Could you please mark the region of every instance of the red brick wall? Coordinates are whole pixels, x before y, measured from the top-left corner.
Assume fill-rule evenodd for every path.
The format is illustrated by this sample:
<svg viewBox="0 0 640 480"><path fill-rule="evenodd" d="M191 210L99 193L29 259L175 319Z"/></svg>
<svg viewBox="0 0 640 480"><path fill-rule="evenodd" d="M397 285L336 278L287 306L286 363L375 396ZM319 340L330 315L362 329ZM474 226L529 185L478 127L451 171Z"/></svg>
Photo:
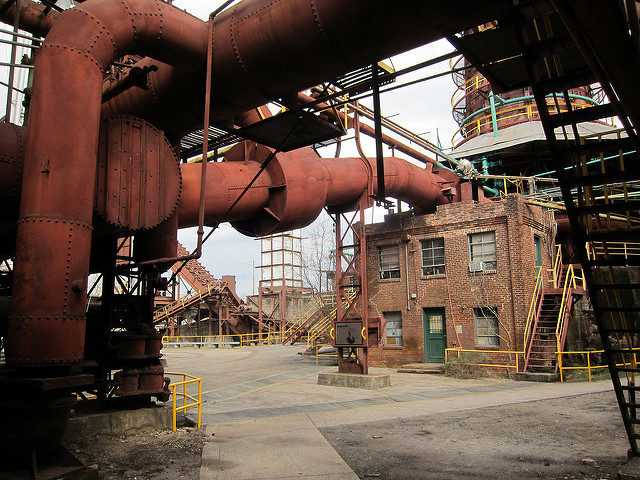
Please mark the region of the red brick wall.
<svg viewBox="0 0 640 480"><path fill-rule="evenodd" d="M403 347L378 347L370 350L370 364L394 366L412 362L424 362L423 308L445 308L447 347L477 348L474 307L495 307L499 322L501 350L522 350L523 332L535 279L535 256L534 233L541 237L544 269L551 267L553 242L552 217L540 208L524 204L523 197L512 195L502 200L488 203L463 202L440 206L435 214L416 216L407 213L388 215L383 223L367 225L367 255L369 310L370 316L382 316L382 312L401 311L403 324ZM469 273L469 233L494 231L496 236L497 269L495 273ZM420 239L444 237L446 265L446 275L434 277L422 277ZM399 245L401 279L380 281L378 271L378 246ZM407 269L408 273L408 299L407 290Z"/></svg>

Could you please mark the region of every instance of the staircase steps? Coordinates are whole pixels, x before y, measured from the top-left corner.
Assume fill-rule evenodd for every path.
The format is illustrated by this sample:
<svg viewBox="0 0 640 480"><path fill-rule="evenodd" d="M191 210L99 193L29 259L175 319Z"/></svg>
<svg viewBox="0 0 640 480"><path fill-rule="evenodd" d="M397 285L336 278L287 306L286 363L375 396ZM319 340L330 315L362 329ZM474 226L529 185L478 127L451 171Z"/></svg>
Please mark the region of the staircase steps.
<svg viewBox="0 0 640 480"><path fill-rule="evenodd" d="M640 389L635 383L640 367L633 363L621 364L623 359L640 353L640 309L634 295L640 288L640 283L625 273L624 267L640 266L640 253L621 253L616 247L624 243L640 246L640 202L633 201L640 189L640 139L636 127L640 122L640 100L636 92L637 79L640 75L640 60L636 53L636 42L622 5L593 2L588 9L574 9L569 2L525 0L512 3L510 21L502 21L497 29L508 27L502 35L513 34L520 47L520 57L509 57L510 65L522 64L516 74L480 65L496 77L495 83L499 85L519 83L531 86L546 139L551 161L554 165L586 284L630 446L632 456L640 456L640 420L638 416ZM565 101L572 86L591 85L593 81L600 83L609 103L582 109L575 109ZM603 122L615 113L622 128L612 127L609 134L586 134L577 125L586 122ZM551 344L532 331L531 343ZM539 363L534 349L529 348L527 360ZM506 59L493 58L492 62L497 65ZM557 112L556 103L564 107L564 112ZM548 102L550 93L554 101Z"/></svg>

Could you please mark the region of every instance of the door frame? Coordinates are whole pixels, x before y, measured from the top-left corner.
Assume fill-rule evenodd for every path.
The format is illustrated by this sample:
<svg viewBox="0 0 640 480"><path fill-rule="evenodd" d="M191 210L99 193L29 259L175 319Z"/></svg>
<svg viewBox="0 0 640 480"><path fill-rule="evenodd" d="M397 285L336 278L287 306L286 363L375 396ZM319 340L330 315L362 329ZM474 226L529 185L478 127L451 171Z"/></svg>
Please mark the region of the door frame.
<svg viewBox="0 0 640 480"><path fill-rule="evenodd" d="M423 313L423 324L424 358L425 363L441 363L439 362L428 361L431 357L430 330L428 321L430 313L441 314L443 321L443 329L442 334L443 338L442 363L445 363L446 359L447 338L446 323L446 311L445 307L425 307L422 309Z"/></svg>

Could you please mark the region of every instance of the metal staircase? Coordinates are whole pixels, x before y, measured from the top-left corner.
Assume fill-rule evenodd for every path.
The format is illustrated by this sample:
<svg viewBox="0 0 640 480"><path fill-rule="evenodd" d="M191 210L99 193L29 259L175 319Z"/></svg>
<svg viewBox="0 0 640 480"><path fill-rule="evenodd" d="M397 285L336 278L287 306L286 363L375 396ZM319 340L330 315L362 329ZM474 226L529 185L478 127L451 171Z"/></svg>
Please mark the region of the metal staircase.
<svg viewBox="0 0 640 480"><path fill-rule="evenodd" d="M194 259L186 262L185 266L181 269L179 274L185 281L189 285L196 291L205 291L209 285L218 281L213 276L201 263ZM186 256L190 253L182 244L178 243L178 256ZM181 263L177 263L171 266L171 270L175 273L180 267Z"/></svg>
<svg viewBox="0 0 640 480"><path fill-rule="evenodd" d="M636 349L640 344L640 329L637 320L640 307L635 299L640 285L632 280L627 268L638 264L638 258L617 256L613 254L616 243L640 241L640 216L637 196L640 171L638 160L638 138L630 117L640 112L629 111L633 104L623 105L623 97L629 89L627 82L637 83L638 77L615 77L615 69L606 74L610 57L619 56L632 42L624 12L610 4L590 13L577 11L573 2L555 0L551 2L526 2L514 8L514 18L527 75L531 82L551 157L555 165L572 231L586 280L591 301L631 449L630 454L638 455L639 425L636 396L636 376L640 371L636 359ZM570 88L598 80L611 103L576 111L567 100ZM580 136L578 123L603 119L615 113L625 128L608 134ZM611 21L609 43L617 35L619 40L609 52L602 51L596 31L591 31L588 26ZM630 74L640 62L633 45L626 59ZM549 94L553 96L555 109L550 109L546 99ZM586 75L579 79L571 72L580 69ZM638 20L635 16L633 28L637 32Z"/></svg>
<svg viewBox="0 0 640 480"><path fill-rule="evenodd" d="M640 244L640 145L637 128L640 124L640 57L637 40L640 32L635 0L604 2L596 0L509 0L511 15L496 22L494 28L464 37L452 37L452 41L465 56L490 82L495 93L531 86L547 143L548 155L556 172L578 254L622 417L630 444L630 455L639 456L640 420L636 413L640 404L636 399L640 386L636 386L636 377L640 372L636 357L640 344L640 284L637 279L640 256L620 255L621 243ZM576 111L568 98L572 88L598 83L610 102ZM607 132L598 126L598 134L585 133L584 122L593 125L615 115L623 128Z"/></svg>
<svg viewBox="0 0 640 480"><path fill-rule="evenodd" d="M585 294L585 281L581 267L577 265L563 265L560 245L558 246L553 268L548 270L551 275L549 288L542 288L542 270L539 266L534 293L525 330L525 362L523 371L530 373L557 373L559 368L558 361L558 352L563 352L573 304Z"/></svg>
<svg viewBox="0 0 640 480"><path fill-rule="evenodd" d="M327 309L328 306L335 305L335 292L324 292L314 295L312 298L288 324L283 334L282 344L290 343L292 345L308 332L315 323L323 318L322 311Z"/></svg>
<svg viewBox="0 0 640 480"><path fill-rule="evenodd" d="M216 280L201 291L194 290L188 295L179 299L168 305L159 309L154 312L154 324L158 324L190 308L199 304L209 298L215 295L220 295L225 290L227 286L226 282Z"/></svg>

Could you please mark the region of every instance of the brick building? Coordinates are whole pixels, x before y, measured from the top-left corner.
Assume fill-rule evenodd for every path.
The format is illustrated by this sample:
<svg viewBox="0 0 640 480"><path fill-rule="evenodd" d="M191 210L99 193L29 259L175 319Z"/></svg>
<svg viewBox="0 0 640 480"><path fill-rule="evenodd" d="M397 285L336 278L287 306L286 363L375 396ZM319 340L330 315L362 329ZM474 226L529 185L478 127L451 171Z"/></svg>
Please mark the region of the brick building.
<svg viewBox="0 0 640 480"><path fill-rule="evenodd" d="M444 362L444 348L453 347L495 350L522 350L523 331L534 286L536 265L542 265L545 272L552 264L555 225L552 213L525 203L523 196L511 195L501 200L482 203L470 201L439 206L435 214L413 215L409 212L387 215L384 223L367 225L367 249L369 312L370 316L383 316L387 320L382 346L370 351L370 364L394 366L411 362Z"/></svg>

